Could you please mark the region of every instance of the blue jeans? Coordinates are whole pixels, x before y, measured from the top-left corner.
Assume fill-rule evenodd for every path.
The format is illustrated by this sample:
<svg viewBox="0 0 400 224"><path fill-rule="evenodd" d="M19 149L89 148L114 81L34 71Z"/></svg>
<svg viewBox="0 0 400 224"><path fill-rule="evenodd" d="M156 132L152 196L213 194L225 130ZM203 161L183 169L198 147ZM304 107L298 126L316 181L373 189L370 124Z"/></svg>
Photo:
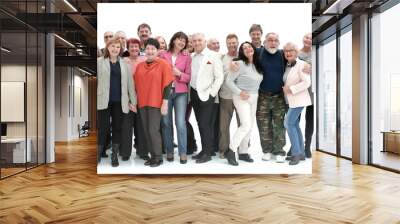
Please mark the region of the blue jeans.
<svg viewBox="0 0 400 224"><path fill-rule="evenodd" d="M299 125L300 121L299 117L304 107L298 107L296 108L289 108L289 109L285 117L284 124L284 125L287 130L291 144L291 150L292 156L296 156L303 155L304 153L304 142L302 133Z"/></svg>
<svg viewBox="0 0 400 224"><path fill-rule="evenodd" d="M186 111L188 100L187 93L175 93L175 89L172 89L169 97L168 104L168 114L162 117L162 134L164 145L164 149L165 147L167 153L174 153L173 138L173 132L172 113L173 107L175 112L175 123L177 131L178 147L179 155L186 154L187 152L187 134L186 119L185 121L186 115Z"/></svg>

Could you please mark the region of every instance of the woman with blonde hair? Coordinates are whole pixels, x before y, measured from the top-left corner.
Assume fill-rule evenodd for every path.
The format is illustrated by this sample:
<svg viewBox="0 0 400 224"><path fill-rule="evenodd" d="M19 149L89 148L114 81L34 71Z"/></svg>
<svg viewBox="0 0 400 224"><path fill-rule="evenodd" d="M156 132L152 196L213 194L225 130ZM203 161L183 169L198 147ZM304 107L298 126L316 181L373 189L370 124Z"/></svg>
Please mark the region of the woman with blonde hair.
<svg viewBox="0 0 400 224"><path fill-rule="evenodd" d="M137 100L131 70L127 63L120 57L122 50L123 52L122 43L117 38L113 38L106 44L104 56L97 59L97 102L98 124L98 153L97 157L99 163L101 158L100 156L106 140L107 132L112 127L112 146L111 165L115 167L119 165L118 156L121 140L121 130L123 114L128 114L130 110L136 113L136 108ZM112 122L112 126L110 123L110 118Z"/></svg>

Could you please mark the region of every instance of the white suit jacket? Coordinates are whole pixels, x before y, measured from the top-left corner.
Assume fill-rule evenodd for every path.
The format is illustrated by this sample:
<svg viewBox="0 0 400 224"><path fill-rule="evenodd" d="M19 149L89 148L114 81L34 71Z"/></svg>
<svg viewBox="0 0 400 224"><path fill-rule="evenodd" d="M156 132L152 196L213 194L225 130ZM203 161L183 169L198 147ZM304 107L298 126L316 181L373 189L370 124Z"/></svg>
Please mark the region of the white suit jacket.
<svg viewBox="0 0 400 224"><path fill-rule="evenodd" d="M223 71L223 67L221 59L216 52L211 51L206 48L203 51L204 56L200 64L199 70L195 80L196 84L197 91L199 98L203 101L207 101L210 94L213 98L217 96L224 79ZM193 52L192 56L195 54ZM192 69L193 72L193 66Z"/></svg>

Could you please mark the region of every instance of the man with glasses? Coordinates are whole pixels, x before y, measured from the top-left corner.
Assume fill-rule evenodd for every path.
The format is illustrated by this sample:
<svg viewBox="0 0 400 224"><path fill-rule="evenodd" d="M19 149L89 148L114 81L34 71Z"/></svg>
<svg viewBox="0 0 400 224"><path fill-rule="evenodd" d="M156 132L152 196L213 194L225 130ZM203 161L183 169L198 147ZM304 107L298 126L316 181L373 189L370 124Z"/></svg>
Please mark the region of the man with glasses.
<svg viewBox="0 0 400 224"><path fill-rule="evenodd" d="M109 40L112 39L114 35L112 31L106 31L104 34L104 44L106 45ZM103 48L101 49L100 50L98 57L104 56L105 48Z"/></svg>

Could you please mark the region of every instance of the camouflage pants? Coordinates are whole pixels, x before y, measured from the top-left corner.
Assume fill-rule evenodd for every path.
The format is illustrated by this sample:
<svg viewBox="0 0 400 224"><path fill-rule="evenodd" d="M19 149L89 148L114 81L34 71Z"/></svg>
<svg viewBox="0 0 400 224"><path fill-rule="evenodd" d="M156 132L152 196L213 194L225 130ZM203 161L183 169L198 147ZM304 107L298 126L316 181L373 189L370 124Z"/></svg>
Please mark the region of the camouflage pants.
<svg viewBox="0 0 400 224"><path fill-rule="evenodd" d="M286 154L283 148L286 143L285 138L284 118L287 110L287 105L285 101L283 93L271 96L267 94L260 91L258 101L256 116L257 124L259 130L260 140L263 152L264 153L271 153L274 155L284 155Z"/></svg>

